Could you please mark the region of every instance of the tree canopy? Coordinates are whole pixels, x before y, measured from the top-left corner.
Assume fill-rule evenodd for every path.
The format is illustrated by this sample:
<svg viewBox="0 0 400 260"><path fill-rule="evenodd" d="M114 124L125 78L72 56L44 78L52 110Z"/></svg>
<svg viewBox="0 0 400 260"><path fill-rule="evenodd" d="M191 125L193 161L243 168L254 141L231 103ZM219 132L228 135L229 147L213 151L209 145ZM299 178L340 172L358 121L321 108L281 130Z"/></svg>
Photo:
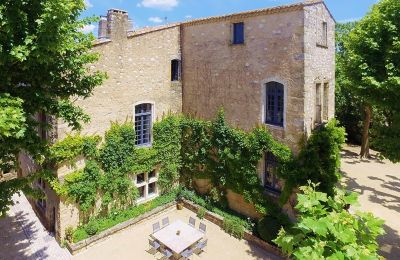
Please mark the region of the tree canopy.
<svg viewBox="0 0 400 260"><path fill-rule="evenodd" d="M373 6L369 14L356 24L344 41L344 56L346 60L344 63L344 71L351 85L353 93L363 100L365 103L367 114L372 114L371 106L375 106L382 114L384 118L381 123L374 125L374 140L373 145L380 151L382 155L394 162L400 162L400 51L400 1L396 0L382 0Z"/></svg>
<svg viewBox="0 0 400 260"><path fill-rule="evenodd" d="M0 170L6 171L15 166L18 154L22 151L26 152L39 162L45 157L48 143L39 136L38 129L51 130L51 124L45 121L41 122L36 119L39 112L64 120L73 129L80 129L81 123L90 120L80 107L75 105L73 100L77 98L86 98L90 96L94 88L102 83L105 75L97 71L92 71L89 65L98 59L98 54L91 51L92 43L95 37L91 34L84 34L81 29L86 25L96 20L95 18L79 19L80 14L85 8L84 0L2 0L0 6ZM0 183L1 187L0 209L10 202L6 188L12 186L17 187L8 183ZM20 180L18 189L22 187Z"/></svg>

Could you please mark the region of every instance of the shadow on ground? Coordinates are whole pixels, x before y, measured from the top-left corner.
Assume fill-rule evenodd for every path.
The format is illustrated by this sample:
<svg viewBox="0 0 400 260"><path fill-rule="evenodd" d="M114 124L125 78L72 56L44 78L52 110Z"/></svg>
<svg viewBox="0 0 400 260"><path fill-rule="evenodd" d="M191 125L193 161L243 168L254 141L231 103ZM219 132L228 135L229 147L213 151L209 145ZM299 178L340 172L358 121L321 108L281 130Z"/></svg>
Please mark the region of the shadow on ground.
<svg viewBox="0 0 400 260"><path fill-rule="evenodd" d="M13 259L17 260L21 259L25 260L42 259L49 257L46 253L47 247L44 247L36 249L32 247L32 240L37 236L37 232L34 221L29 221L27 214L22 212L18 212L13 216L7 216L4 218L0 219L0 259Z"/></svg>
<svg viewBox="0 0 400 260"><path fill-rule="evenodd" d="M342 153L342 164L343 184L348 190L356 192L360 194L360 202L361 206L358 210L370 211L376 215L384 219L386 223L384 227L386 234L379 238L380 250L380 254L386 258L395 260L400 259L400 230L397 229L400 218L400 165L395 165L385 160L381 160L374 151L370 159L360 159L358 153L358 147L346 146Z"/></svg>

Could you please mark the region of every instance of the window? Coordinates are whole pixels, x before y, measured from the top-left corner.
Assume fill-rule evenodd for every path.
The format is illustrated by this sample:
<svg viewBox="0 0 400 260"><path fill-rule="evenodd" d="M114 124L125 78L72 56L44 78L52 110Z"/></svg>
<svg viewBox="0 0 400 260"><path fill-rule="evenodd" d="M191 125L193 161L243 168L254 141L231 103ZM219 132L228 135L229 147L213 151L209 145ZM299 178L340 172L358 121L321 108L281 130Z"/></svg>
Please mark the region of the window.
<svg viewBox="0 0 400 260"><path fill-rule="evenodd" d="M181 79L181 61L177 59L175 59L171 61L171 81L180 81Z"/></svg>
<svg viewBox="0 0 400 260"><path fill-rule="evenodd" d="M46 199L38 199L37 202L37 204L41 210L45 211L46 209L47 204Z"/></svg>
<svg viewBox="0 0 400 260"><path fill-rule="evenodd" d="M242 22L238 23L234 23L233 26L233 38L232 43L235 44L243 44L244 42L244 23Z"/></svg>
<svg viewBox="0 0 400 260"><path fill-rule="evenodd" d="M328 119L328 114L329 98L329 85L328 83L324 83L323 101L323 120L327 121Z"/></svg>
<svg viewBox="0 0 400 260"><path fill-rule="evenodd" d="M328 35L327 35L328 33L327 22L323 22L322 24L322 28L321 35L320 41L318 45L325 47L327 47L328 43Z"/></svg>
<svg viewBox="0 0 400 260"><path fill-rule="evenodd" d="M136 177L136 187L138 188L139 194L138 202L144 202L149 199L153 197L158 194L157 187L157 180L158 182L157 176L157 172L155 171L150 171L152 172L137 174Z"/></svg>
<svg viewBox="0 0 400 260"><path fill-rule="evenodd" d="M40 177L37 181L37 187L38 187L42 190L44 191L46 186L45 183L45 181L41 178Z"/></svg>
<svg viewBox="0 0 400 260"><path fill-rule="evenodd" d="M316 85L315 102L315 122L317 123L321 123L321 112L322 107L321 100L321 83L317 83Z"/></svg>
<svg viewBox="0 0 400 260"><path fill-rule="evenodd" d="M136 183L139 184L144 183L145 181L145 174L143 173L141 174L136 175Z"/></svg>
<svg viewBox="0 0 400 260"><path fill-rule="evenodd" d="M135 123L136 139L135 141L136 145L147 145L151 144L151 138L152 116L152 105L150 104L142 104L135 106Z"/></svg>
<svg viewBox="0 0 400 260"><path fill-rule="evenodd" d="M150 183L148 186L148 195L154 195L156 192L156 183Z"/></svg>
<svg viewBox="0 0 400 260"><path fill-rule="evenodd" d="M269 124L279 126L283 126L284 120L284 86L281 84L277 82L270 82L266 84L266 123Z"/></svg>
<svg viewBox="0 0 400 260"><path fill-rule="evenodd" d="M145 186L140 187L138 188L139 194L139 199L144 199L145 197Z"/></svg>
<svg viewBox="0 0 400 260"><path fill-rule="evenodd" d="M268 190L275 192L279 192L281 191L281 187L279 183L279 180L276 174L277 174L277 169L278 163L276 157L270 152L269 152L265 154L265 172L264 187Z"/></svg>

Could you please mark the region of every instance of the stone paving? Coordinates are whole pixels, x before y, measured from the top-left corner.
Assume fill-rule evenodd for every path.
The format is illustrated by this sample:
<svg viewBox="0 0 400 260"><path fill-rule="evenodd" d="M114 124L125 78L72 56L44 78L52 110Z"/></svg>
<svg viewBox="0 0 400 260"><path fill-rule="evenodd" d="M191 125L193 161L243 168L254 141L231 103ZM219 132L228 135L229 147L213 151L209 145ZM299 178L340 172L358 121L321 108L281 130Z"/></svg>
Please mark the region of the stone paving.
<svg viewBox="0 0 400 260"><path fill-rule="evenodd" d="M358 155L360 148L356 146L347 146L343 149L342 156L342 170L344 177L344 181L347 188L360 194L359 199L360 205L351 210L359 210L371 212L376 216L385 220L384 228L387 234L379 238L380 250L380 254L389 260L400 260L400 168L400 164L394 164L386 160L379 160L376 152L372 152L372 158L360 160Z"/></svg>
<svg viewBox="0 0 400 260"><path fill-rule="evenodd" d="M69 260L71 256L67 249L61 248L52 235L43 226L35 214L31 206L24 195L14 195L13 198L15 204L8 213L7 217L0 219L0 259L12 260L33 259L37 260L46 259Z"/></svg>

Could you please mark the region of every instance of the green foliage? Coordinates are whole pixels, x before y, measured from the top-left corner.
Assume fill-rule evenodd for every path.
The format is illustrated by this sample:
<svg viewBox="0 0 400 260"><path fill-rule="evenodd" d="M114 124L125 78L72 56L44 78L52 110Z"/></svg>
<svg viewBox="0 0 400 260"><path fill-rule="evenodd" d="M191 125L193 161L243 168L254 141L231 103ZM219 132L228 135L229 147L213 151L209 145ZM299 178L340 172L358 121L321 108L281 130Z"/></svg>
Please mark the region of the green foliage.
<svg viewBox="0 0 400 260"><path fill-rule="evenodd" d="M351 86L351 91L368 106L373 106L382 116L383 120L373 125L375 138L372 145L380 151L382 155L394 162L400 162L400 116L398 116L400 112L400 90L400 4L399 0L382 0L373 6L369 14L356 24L354 28L344 40L344 54L346 61L343 65L343 71Z"/></svg>
<svg viewBox="0 0 400 260"><path fill-rule="evenodd" d="M383 220L377 219L370 213L363 213L359 212L352 214L345 210L346 205L351 205L357 202L357 196L355 193L347 194L342 190L336 189L334 196L329 196L325 193L316 191L317 185L311 184L307 186L300 187L304 194L299 194L296 208L300 213L298 221L292 228L287 230L281 229L277 238L273 241L280 246L285 253L292 255L297 259L378 259L377 251L378 249L377 237L384 234L383 225Z"/></svg>
<svg viewBox="0 0 400 260"><path fill-rule="evenodd" d="M66 228L65 231L65 239L66 241L71 243L72 241L73 243L73 237L74 231L73 227L70 226Z"/></svg>
<svg viewBox="0 0 400 260"><path fill-rule="evenodd" d="M243 238L245 229L244 228L242 224L234 218L226 217L225 217L223 221L223 230L227 233L239 239L241 239Z"/></svg>
<svg viewBox="0 0 400 260"><path fill-rule="evenodd" d="M179 173L182 165L180 153L181 149L181 129L180 127L181 117L169 115L162 120L154 124L153 131L154 141L153 146L157 153L157 159L160 169L159 174L158 185L160 186L162 193L169 192L174 189L174 186L179 182Z"/></svg>
<svg viewBox="0 0 400 260"><path fill-rule="evenodd" d="M111 212L107 217L92 218L88 224L78 227L74 232L73 241L78 242L91 236L87 231L89 225L96 225L97 229L96 233L99 233L127 220L135 218L158 207L162 206L174 201L177 195L177 191L175 190L171 192L163 195L151 201L128 209L122 210L118 210Z"/></svg>
<svg viewBox="0 0 400 260"><path fill-rule="evenodd" d="M206 209L202 207L200 207L197 212L197 216L199 219L203 219L205 217L206 213Z"/></svg>
<svg viewBox="0 0 400 260"><path fill-rule="evenodd" d="M93 236L97 233L99 229L99 225L97 221L93 220L94 221L88 221L90 222L86 225L85 225L84 229L89 236Z"/></svg>
<svg viewBox="0 0 400 260"><path fill-rule="evenodd" d="M108 172L119 169L123 169L123 171L127 171L130 165L134 154L135 146L135 134L134 127L132 122L127 122L123 124L112 123L111 128L106 132L105 137L105 143L100 150L100 154L99 159L105 171Z"/></svg>
<svg viewBox="0 0 400 260"><path fill-rule="evenodd" d="M270 151L276 156L278 161L283 165L292 161L293 157L289 148L275 141L265 127L259 127L248 133L241 130L232 128L226 123L223 111L221 109L213 122L206 122L192 118L184 118L182 124L182 158L183 162L182 177L182 182L190 186L192 178L209 178L217 191L213 190L212 198L221 198L221 203L224 203L222 196L229 188L237 193L242 194L247 201L255 205L258 210L262 213L277 214L280 212L279 207L269 200L264 197L260 179L257 174L257 166L265 152Z"/></svg>
<svg viewBox="0 0 400 260"><path fill-rule="evenodd" d="M257 231L260 237L264 240L268 242L272 242L275 238L277 238L279 232L282 227L284 227L288 226L287 223L282 223L282 220L278 219L277 217L271 216L266 216L259 220L257 224Z"/></svg>
<svg viewBox="0 0 400 260"><path fill-rule="evenodd" d="M340 177L340 153L342 144L345 142L345 132L344 128L338 127L336 120L332 120L327 124L315 129L294 163L288 166L288 170L281 175L287 182L284 190L290 190L289 195L291 192L291 188L300 186L306 184L308 180L321 184L318 189L331 195L333 194L335 185L336 185Z"/></svg>
<svg viewBox="0 0 400 260"><path fill-rule="evenodd" d="M101 140L101 137L97 136L87 136L83 137L79 135L68 135L67 137L51 146L49 150L50 151L49 160L54 161L52 162L58 163L71 162L79 156L85 156L88 158L96 158L96 154L97 146Z"/></svg>
<svg viewBox="0 0 400 260"><path fill-rule="evenodd" d="M43 156L48 153L46 143L38 137L37 126L51 130L51 125L47 123L38 123L35 116L42 112L63 120L74 129L79 129L82 121L86 122L89 118L84 115L83 111L71 102L70 98L85 98L91 95L92 89L101 84L106 75L102 73L90 70L88 65L98 60L99 55L91 51L94 35L82 33L79 29L97 19L92 18L80 20L81 13L85 7L84 0L45 0L41 1L25 0L5 0L0 3L0 78L1 85L0 96L0 166L8 170L10 166L15 166L19 152L23 151L29 154L40 164L43 160ZM29 189L20 182L13 181L2 187L10 190L1 189L1 196L10 196L14 190ZM1 212L5 205L0 203Z"/></svg>

